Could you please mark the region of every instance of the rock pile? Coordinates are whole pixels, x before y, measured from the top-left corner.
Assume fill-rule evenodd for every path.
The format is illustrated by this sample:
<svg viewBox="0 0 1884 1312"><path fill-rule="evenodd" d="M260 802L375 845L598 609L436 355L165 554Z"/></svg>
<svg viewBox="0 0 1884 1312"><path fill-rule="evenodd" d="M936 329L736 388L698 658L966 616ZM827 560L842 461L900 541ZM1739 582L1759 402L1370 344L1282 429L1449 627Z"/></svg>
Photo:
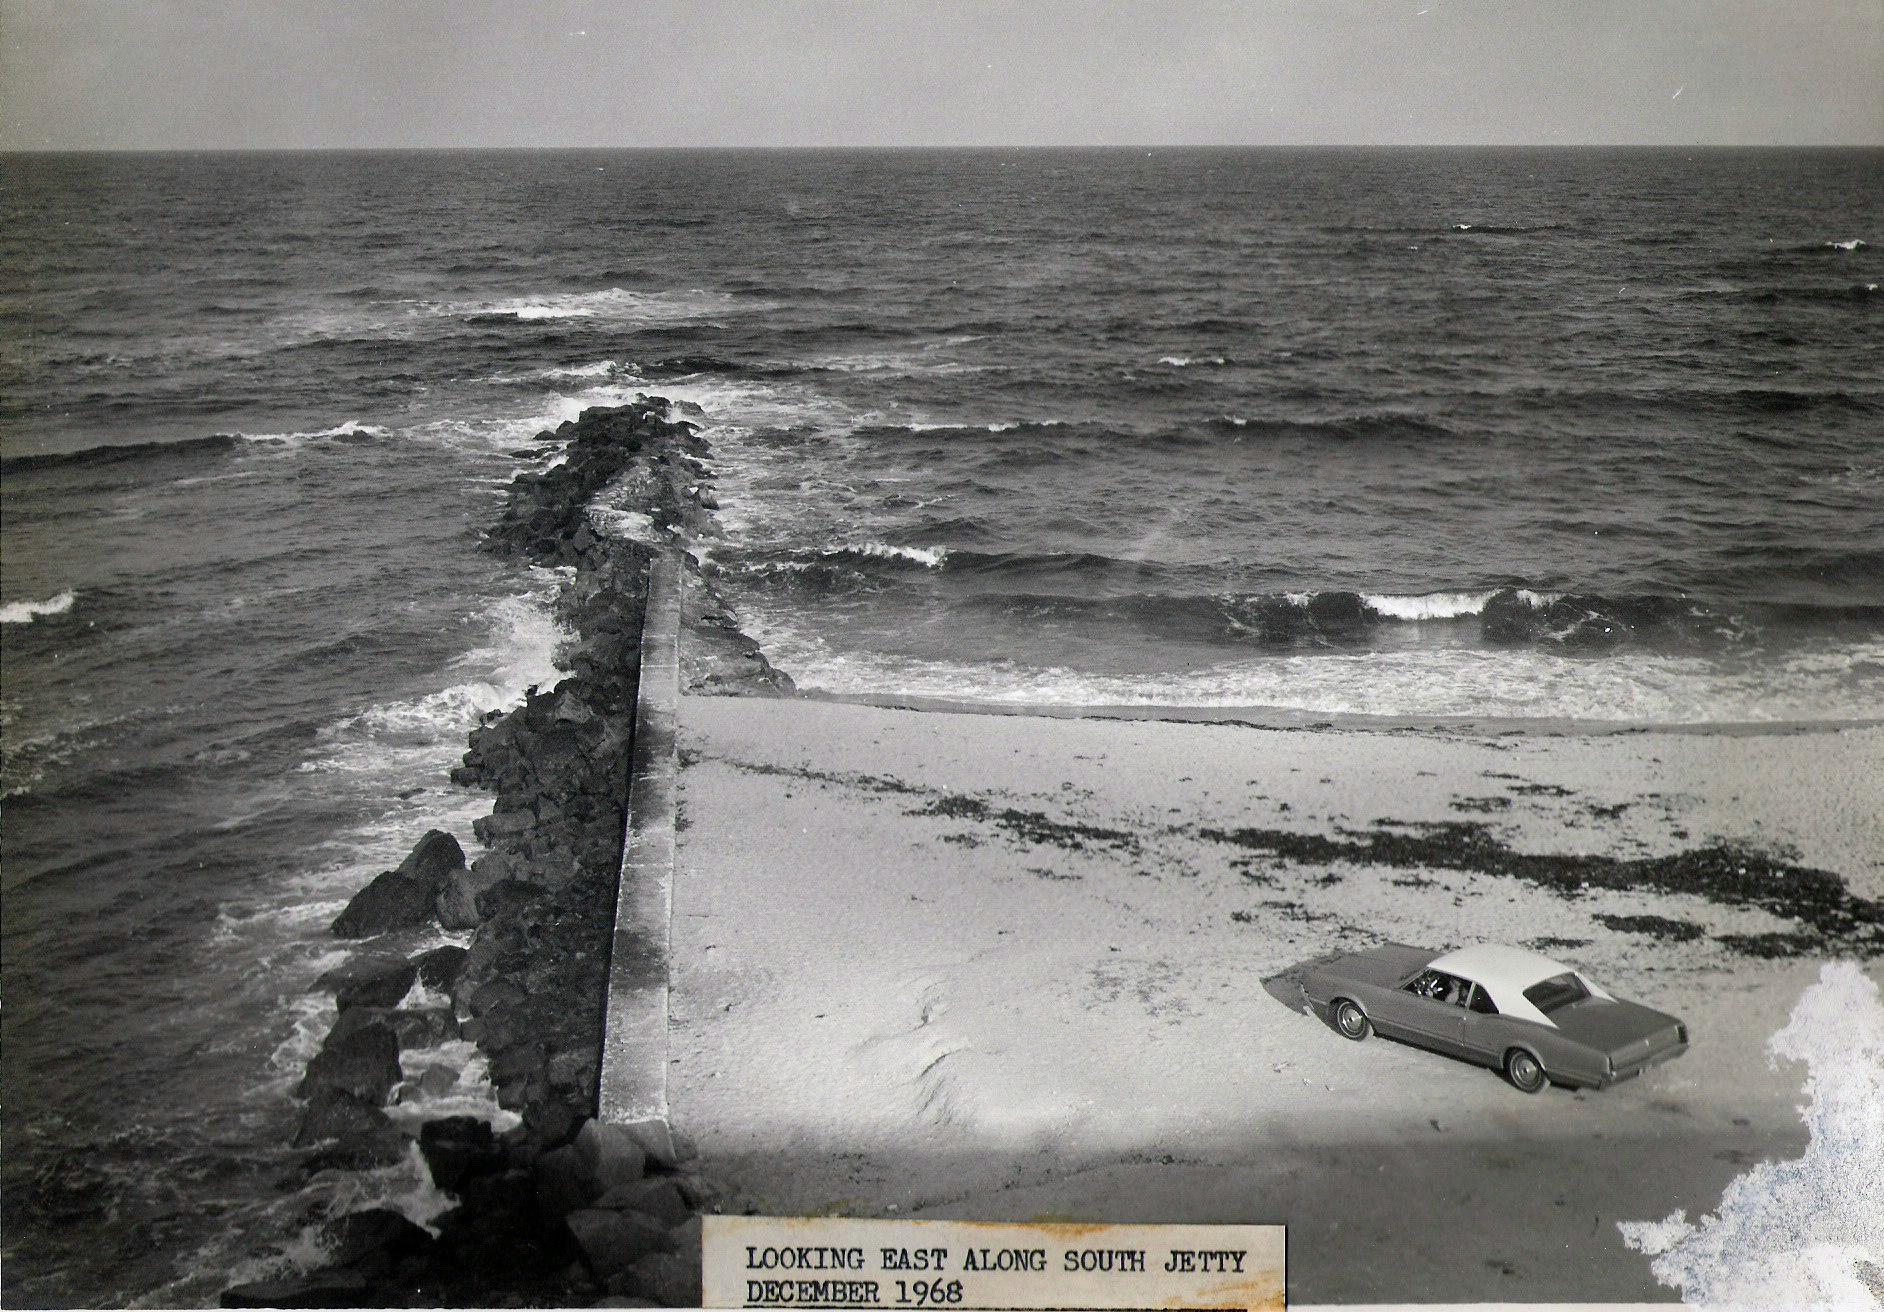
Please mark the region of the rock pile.
<svg viewBox="0 0 1884 1312"><path fill-rule="evenodd" d="M499 1104L522 1119L503 1135L478 1118L450 1117L424 1123L416 1142L436 1185L460 1201L428 1231L383 1208L338 1218L324 1237L333 1259L313 1274L227 1290L224 1306L562 1305L607 1298L619 1305L698 1304L699 1210L720 1200L678 1160L593 1120L626 802L642 611L649 562L660 549L710 532L711 497L695 426L670 418L667 402L640 398L627 407L594 409L538 440L562 442L564 459L546 471L518 474L488 548L575 569L557 604L573 643L562 656L569 676L476 728L453 782L494 792L494 811L473 826L484 852L468 862L458 841L440 830L426 834L400 866L373 879L332 923L337 938L371 941L318 983L334 993L337 1017L297 1091L307 1102L294 1146L307 1149L306 1169L368 1169L398 1162L416 1147L382 1108L408 1093L400 1052L460 1037L475 1042L487 1061ZM699 563L683 556L683 674L694 687L765 692L790 687L737 630ZM439 929L473 932L468 948L446 946L407 956L398 938ZM443 996L451 1005L409 1005Z"/></svg>

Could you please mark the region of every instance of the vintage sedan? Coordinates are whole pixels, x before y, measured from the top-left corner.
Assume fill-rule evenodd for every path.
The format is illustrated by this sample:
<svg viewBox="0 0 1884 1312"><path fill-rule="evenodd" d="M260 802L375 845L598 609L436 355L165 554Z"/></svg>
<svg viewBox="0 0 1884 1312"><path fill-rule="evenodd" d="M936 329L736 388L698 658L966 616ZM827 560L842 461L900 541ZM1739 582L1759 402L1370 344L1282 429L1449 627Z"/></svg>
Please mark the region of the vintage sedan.
<svg viewBox="0 0 1884 1312"><path fill-rule="evenodd" d="M1345 1037L1358 1042L1375 1033L1502 1070L1514 1087L1535 1094L1549 1082L1601 1089L1679 1055L1688 1047L1688 1030L1677 1018L1612 996L1572 967L1522 949L1490 944L1444 952L1390 943L1306 970L1300 983L1304 1002Z"/></svg>

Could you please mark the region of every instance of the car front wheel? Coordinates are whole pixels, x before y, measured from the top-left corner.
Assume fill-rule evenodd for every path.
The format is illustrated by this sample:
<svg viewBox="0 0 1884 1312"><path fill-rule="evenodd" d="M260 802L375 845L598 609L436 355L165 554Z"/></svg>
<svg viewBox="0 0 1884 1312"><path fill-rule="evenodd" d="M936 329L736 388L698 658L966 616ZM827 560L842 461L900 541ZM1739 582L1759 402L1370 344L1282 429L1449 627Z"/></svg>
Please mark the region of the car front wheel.
<svg viewBox="0 0 1884 1312"><path fill-rule="evenodd" d="M1371 1022L1362 1010L1352 1000L1340 999L1334 1006L1333 1016L1336 1028L1345 1037L1357 1042L1366 1039L1372 1032Z"/></svg>
<svg viewBox="0 0 1884 1312"><path fill-rule="evenodd" d="M1534 1094L1542 1090L1548 1082L1547 1074L1537 1059L1530 1053L1521 1049L1515 1049L1506 1055L1505 1073L1514 1087L1528 1094Z"/></svg>

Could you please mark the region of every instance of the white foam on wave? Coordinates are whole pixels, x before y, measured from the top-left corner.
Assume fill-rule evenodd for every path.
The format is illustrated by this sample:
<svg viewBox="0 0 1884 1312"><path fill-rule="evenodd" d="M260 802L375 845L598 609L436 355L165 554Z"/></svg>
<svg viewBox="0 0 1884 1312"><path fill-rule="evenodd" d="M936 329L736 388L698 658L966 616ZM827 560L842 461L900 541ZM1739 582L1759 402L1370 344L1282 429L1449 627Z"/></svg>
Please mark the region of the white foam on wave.
<svg viewBox="0 0 1884 1312"><path fill-rule="evenodd" d="M260 445L284 446L297 448L311 441L361 435L381 438L389 436L392 430L384 426L365 423L351 419L324 429L257 433L237 432L226 435Z"/></svg>
<svg viewBox="0 0 1884 1312"><path fill-rule="evenodd" d="M742 627L803 690L854 695L895 694L1057 706L1126 705L1260 709L1389 717L1474 717L1672 724L1870 721L1884 691L1884 668L1849 653L1814 670L1758 674L1726 672L1702 657L1626 652L1595 660L1543 650L1497 651L1469 648L1260 656L1165 672L1106 674L1016 659L942 660L846 649L809 630L800 616L781 603L752 596L741 601Z"/></svg>
<svg viewBox="0 0 1884 1312"><path fill-rule="evenodd" d="M392 1095L394 1100L387 1110L390 1120L415 1133L424 1121L463 1114L488 1121L499 1134L522 1122L518 1113L499 1107L494 1086L490 1083L488 1060L472 1041L455 1038L426 1048L404 1048L400 1055L403 1079ZM426 1092L421 1083L427 1071L444 1069L457 1078L438 1092Z"/></svg>
<svg viewBox="0 0 1884 1312"><path fill-rule="evenodd" d="M1496 592L1488 590L1479 592L1458 592L1415 595L1381 594L1362 594L1361 599L1364 605L1380 614L1396 619L1412 621L1461 618L1480 614Z"/></svg>
<svg viewBox="0 0 1884 1312"><path fill-rule="evenodd" d="M512 385L547 381L552 382L620 377L638 379L641 374L632 362L613 360L601 360L577 365L553 366L524 373L488 375L475 380L482 383Z"/></svg>
<svg viewBox="0 0 1884 1312"><path fill-rule="evenodd" d="M446 299L395 299L292 314L270 326L273 346L324 340L408 339L453 329L466 318L508 318L518 322L576 320L635 326L694 322L775 309L776 303L703 288L640 290L613 288ZM244 353L238 342L223 344L228 353Z"/></svg>
<svg viewBox="0 0 1884 1312"><path fill-rule="evenodd" d="M695 288L658 291L639 291L614 287L598 290L424 304L423 313L461 317L496 316L526 321L564 319L592 319L647 324L688 322L731 313L752 312L773 308L771 303L740 298L728 293Z"/></svg>
<svg viewBox="0 0 1884 1312"><path fill-rule="evenodd" d="M542 570L548 581L533 592L499 599L483 612L490 640L453 661L453 668L472 676L417 698L382 703L341 719L323 729L318 737L328 752L297 767L303 773L369 770L378 773L415 766L415 759L458 744L484 713L505 710L521 701L528 687L552 684L560 674L556 655L569 636L558 624L550 606L560 572Z"/></svg>
<svg viewBox="0 0 1884 1312"><path fill-rule="evenodd" d="M1620 1222L1624 1242L1651 1257L1651 1269L1659 1281L1680 1291L1685 1304L1713 1309L1877 1309L1877 1273L1884 1261L1884 1111L1884 1009L1877 985L1853 962L1824 964L1818 981L1804 991L1785 1026L1768 1041L1769 1064L1782 1059L1805 1063L1808 1106L1801 1110L1811 1137L1803 1157L1788 1162L1762 1162L1729 1184L1716 1211L1693 1223L1679 1210L1660 1222Z"/></svg>
<svg viewBox="0 0 1884 1312"><path fill-rule="evenodd" d="M1498 590L1420 594L1361 594L1362 603L1382 616L1405 621L1446 620L1480 615ZM1561 598L1561 594L1520 589L1514 593L1518 600L1533 609L1545 609ZM1303 606L1311 594L1289 594L1289 600Z"/></svg>
<svg viewBox="0 0 1884 1312"><path fill-rule="evenodd" d="M435 1236L439 1231L435 1219L458 1204L455 1198L436 1187L416 1138L409 1146L406 1156L393 1166L363 1171L338 1170L321 1173L320 1179L326 1186L328 1216L337 1216L378 1208L396 1211Z"/></svg>
<svg viewBox="0 0 1884 1312"><path fill-rule="evenodd" d="M850 555L871 558L904 560L932 569L940 568L947 562L948 550L940 545L926 548L900 546L877 542L863 542L823 548L819 553L824 556Z"/></svg>
<svg viewBox="0 0 1884 1312"><path fill-rule="evenodd" d="M1843 241L1829 241L1824 244L1828 247L1846 251L1854 251L1864 247L1868 244L1861 239L1854 238Z"/></svg>
<svg viewBox="0 0 1884 1312"><path fill-rule="evenodd" d="M77 595L75 591L67 589L44 601L34 602L13 602L0 607L0 623L11 624L30 623L41 617L63 614L70 611L75 603Z"/></svg>
<svg viewBox="0 0 1884 1312"><path fill-rule="evenodd" d="M1160 357L1158 363L1169 366L1179 368L1189 367L1199 364L1219 366L1227 364L1226 358L1221 356L1197 357L1178 355L1169 355Z"/></svg>

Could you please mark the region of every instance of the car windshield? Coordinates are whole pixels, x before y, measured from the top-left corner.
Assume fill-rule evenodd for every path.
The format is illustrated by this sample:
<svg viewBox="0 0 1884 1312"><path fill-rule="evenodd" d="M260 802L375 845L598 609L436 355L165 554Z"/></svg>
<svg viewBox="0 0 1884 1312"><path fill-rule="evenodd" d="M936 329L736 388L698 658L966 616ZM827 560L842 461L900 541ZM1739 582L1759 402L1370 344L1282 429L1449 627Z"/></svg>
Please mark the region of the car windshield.
<svg viewBox="0 0 1884 1312"><path fill-rule="evenodd" d="M1544 980L1524 990L1524 997L1547 1016L1563 1008L1590 996L1589 991L1575 974L1567 972Z"/></svg>

